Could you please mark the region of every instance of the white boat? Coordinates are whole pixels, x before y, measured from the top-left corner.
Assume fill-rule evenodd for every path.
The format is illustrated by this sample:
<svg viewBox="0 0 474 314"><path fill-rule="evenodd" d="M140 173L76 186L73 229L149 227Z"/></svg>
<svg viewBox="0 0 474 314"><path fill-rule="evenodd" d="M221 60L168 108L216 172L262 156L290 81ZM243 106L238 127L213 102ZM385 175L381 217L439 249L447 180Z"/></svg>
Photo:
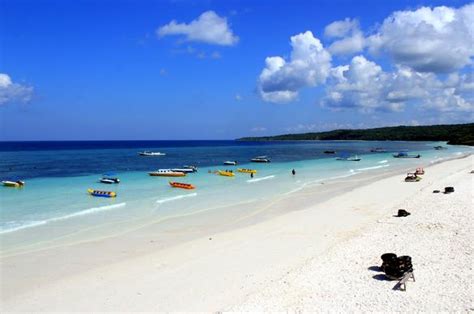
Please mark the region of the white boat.
<svg viewBox="0 0 474 314"><path fill-rule="evenodd" d="M253 162L266 163L268 163L272 161L266 156L258 156L253 158L249 161Z"/></svg>
<svg viewBox="0 0 474 314"><path fill-rule="evenodd" d="M237 161L226 161L225 160L224 165L233 165L233 166L237 165Z"/></svg>
<svg viewBox="0 0 474 314"><path fill-rule="evenodd" d="M191 168L175 168L171 169L171 171L176 172L191 173L196 172L196 170Z"/></svg>
<svg viewBox="0 0 474 314"><path fill-rule="evenodd" d="M352 155L354 156L342 157L337 157L336 160L349 161L359 161L362 159L357 156L359 155Z"/></svg>
<svg viewBox="0 0 474 314"><path fill-rule="evenodd" d="M8 187L23 187L25 184L25 182L20 180L12 181L8 180L4 180L3 182L2 180L2 185Z"/></svg>
<svg viewBox="0 0 474 314"><path fill-rule="evenodd" d="M173 171L170 169L159 169L159 170L152 172L147 173L151 176L155 176L172 177L179 177L186 176L186 173L178 171Z"/></svg>
<svg viewBox="0 0 474 314"><path fill-rule="evenodd" d="M190 165L184 165L183 168L186 169L190 169L194 171L192 172L197 172L198 168L196 166Z"/></svg>
<svg viewBox="0 0 474 314"><path fill-rule="evenodd" d="M146 151L142 152L137 153L141 156L164 156L167 154L160 152L155 152Z"/></svg>

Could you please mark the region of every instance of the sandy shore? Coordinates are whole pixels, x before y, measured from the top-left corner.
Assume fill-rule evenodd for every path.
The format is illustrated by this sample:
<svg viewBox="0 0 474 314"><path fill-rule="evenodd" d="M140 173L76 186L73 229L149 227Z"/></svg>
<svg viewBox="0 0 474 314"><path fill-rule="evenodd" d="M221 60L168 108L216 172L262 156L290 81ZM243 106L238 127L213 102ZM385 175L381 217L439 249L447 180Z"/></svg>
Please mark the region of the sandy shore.
<svg viewBox="0 0 474 314"><path fill-rule="evenodd" d="M472 230L473 175L468 173L472 170L474 157L470 156L429 167L423 181L416 183L404 183L402 174L365 185L315 205L232 231L212 234L198 239L138 256L128 252L111 264L91 268L52 280L55 268L63 274L77 265L86 264L91 252L99 256L108 254L103 245L89 243L87 249L80 245L6 258L1 261L1 311L182 311L253 310L370 310L374 311L437 310L468 310L473 308L472 285ZM386 252L412 256L417 282L408 284L407 292L392 291L394 282L381 280L380 273L367 268L380 264L380 255ZM302 190L288 198L267 206L290 206L296 202L308 200L308 191ZM456 192L448 195L431 193L433 189L441 189L445 186L455 186ZM406 218L391 217L400 208L405 208L413 214ZM146 243L153 240L142 234ZM33 269L38 275L32 277Z"/></svg>

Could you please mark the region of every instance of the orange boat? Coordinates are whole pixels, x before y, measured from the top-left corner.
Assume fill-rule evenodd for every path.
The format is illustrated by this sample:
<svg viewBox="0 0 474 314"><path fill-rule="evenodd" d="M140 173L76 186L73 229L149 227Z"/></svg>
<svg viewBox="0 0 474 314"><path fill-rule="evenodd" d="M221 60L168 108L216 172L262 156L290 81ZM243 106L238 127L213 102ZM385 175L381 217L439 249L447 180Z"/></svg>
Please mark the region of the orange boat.
<svg viewBox="0 0 474 314"><path fill-rule="evenodd" d="M195 186L191 184L176 182L171 182L170 180L169 184L173 187L176 188L191 189L195 189Z"/></svg>

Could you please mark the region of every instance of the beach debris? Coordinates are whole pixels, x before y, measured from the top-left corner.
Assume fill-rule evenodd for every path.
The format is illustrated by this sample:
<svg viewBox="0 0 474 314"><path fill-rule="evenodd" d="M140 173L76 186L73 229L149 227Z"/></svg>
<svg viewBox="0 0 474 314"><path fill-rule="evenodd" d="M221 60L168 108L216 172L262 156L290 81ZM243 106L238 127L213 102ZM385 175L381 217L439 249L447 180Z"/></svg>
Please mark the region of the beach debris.
<svg viewBox="0 0 474 314"><path fill-rule="evenodd" d="M398 212L397 217L405 217L411 214L412 213L408 212L404 209L399 209Z"/></svg>
<svg viewBox="0 0 474 314"><path fill-rule="evenodd" d="M444 191L444 195L445 194L453 193L454 191L454 187L445 187Z"/></svg>

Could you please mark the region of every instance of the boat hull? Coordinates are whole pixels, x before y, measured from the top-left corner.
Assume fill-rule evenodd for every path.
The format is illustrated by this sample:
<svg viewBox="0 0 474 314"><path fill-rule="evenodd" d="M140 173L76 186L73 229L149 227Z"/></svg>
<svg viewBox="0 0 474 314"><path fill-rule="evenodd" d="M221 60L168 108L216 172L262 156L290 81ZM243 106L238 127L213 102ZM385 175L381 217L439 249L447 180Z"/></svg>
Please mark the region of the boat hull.
<svg viewBox="0 0 474 314"><path fill-rule="evenodd" d="M189 189L187 190L194 189L195 189L195 186L191 184L176 182L169 182L170 186L174 188Z"/></svg>

